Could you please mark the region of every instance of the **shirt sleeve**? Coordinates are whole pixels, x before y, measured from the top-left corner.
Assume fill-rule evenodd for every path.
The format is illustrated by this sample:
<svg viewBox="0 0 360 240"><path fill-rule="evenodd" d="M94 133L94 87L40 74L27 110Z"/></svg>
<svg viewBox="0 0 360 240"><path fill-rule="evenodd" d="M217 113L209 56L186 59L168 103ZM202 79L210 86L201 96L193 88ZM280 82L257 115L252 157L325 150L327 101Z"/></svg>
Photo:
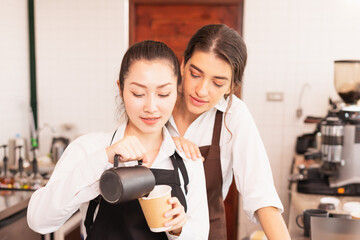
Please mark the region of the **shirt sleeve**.
<svg viewBox="0 0 360 240"><path fill-rule="evenodd" d="M79 208L81 204L89 201L100 194L98 182L101 175L109 166L106 150L106 144L102 141L104 137L97 135L86 135L77 139L69 145L61 157L56 166L49 181L45 187L39 189L33 193L28 206L27 215L28 224L31 229L42 234L50 233L55 231L67 221Z"/></svg>
<svg viewBox="0 0 360 240"><path fill-rule="evenodd" d="M238 108L240 109L233 110L235 117L231 118L237 120L232 123L231 129L235 129L232 135L232 152L233 170L237 188L242 196L244 210L251 221L257 223L258 220L254 212L260 208L272 206L278 208L280 212L283 212L283 207L274 185L273 178L269 161L266 151L254 121L250 113L244 103Z"/></svg>
<svg viewBox="0 0 360 240"><path fill-rule="evenodd" d="M186 220L186 224L183 226L181 234L178 237L167 233L168 239L186 239L203 240L208 239L209 227L209 219L207 199L205 178L203 164L200 160L195 161L189 160L184 160L188 173L189 177L188 192L186 196L187 204Z"/></svg>

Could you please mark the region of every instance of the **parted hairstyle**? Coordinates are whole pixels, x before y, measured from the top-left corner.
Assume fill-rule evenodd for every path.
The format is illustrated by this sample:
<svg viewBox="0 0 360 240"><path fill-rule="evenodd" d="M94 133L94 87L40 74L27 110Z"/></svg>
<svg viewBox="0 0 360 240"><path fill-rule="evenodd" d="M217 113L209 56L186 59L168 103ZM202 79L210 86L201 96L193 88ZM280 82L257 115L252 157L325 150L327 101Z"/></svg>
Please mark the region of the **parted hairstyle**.
<svg viewBox="0 0 360 240"><path fill-rule="evenodd" d="M217 57L225 61L230 64L232 71L231 93L237 93L241 86L242 78L244 70L246 65L247 59L247 51L246 46L241 36L233 29L223 24L213 24L211 25L206 25L201 28L194 34L190 40L184 53L184 64L186 64L190 58L191 58L195 51L210 52L214 53Z"/></svg>
<svg viewBox="0 0 360 240"><path fill-rule="evenodd" d="M197 50L206 53L214 53L216 57L225 61L231 66L232 74L230 89L230 94L224 96L225 98L229 97L229 102L225 114L225 120L232 103L232 94L234 94L238 97L240 97L242 78L247 60L247 48L241 36L233 29L223 24L213 24L209 25L206 25L201 28L193 35L188 44L184 53L184 66ZM225 122L225 126L232 136L232 133L227 126L226 121Z"/></svg>

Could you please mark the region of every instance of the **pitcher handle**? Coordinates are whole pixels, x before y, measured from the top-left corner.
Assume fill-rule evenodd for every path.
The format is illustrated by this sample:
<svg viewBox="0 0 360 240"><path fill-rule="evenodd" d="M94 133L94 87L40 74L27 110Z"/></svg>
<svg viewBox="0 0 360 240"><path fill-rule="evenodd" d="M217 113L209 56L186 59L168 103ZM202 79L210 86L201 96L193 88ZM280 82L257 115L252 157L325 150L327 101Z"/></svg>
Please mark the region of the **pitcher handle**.
<svg viewBox="0 0 360 240"><path fill-rule="evenodd" d="M114 159L114 168L117 168L118 167L121 156L120 154L115 154ZM142 160L138 160L138 164L140 167L143 163Z"/></svg>
<svg viewBox="0 0 360 240"><path fill-rule="evenodd" d="M114 168L117 168L119 164L120 155L119 154L115 154L114 159Z"/></svg>

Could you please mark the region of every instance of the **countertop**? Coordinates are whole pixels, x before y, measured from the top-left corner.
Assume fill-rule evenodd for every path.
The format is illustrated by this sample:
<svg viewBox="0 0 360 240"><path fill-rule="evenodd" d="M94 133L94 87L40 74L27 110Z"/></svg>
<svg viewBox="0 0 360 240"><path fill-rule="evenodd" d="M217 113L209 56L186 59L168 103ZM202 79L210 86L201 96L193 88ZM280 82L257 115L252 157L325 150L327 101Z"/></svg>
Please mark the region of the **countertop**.
<svg viewBox="0 0 360 240"><path fill-rule="evenodd" d="M304 209L317 209L321 198L324 197L332 197L339 198L340 202L336 209L328 211L329 213L350 214L342 209L344 203L351 201L355 201L360 202L360 197L346 196L336 196L324 195L306 194L297 192L296 187L296 183L293 183L291 187L290 194L290 203L289 218L288 227L290 235L293 240L307 240L310 238L303 236L303 229L299 228L296 223L296 217L303 212ZM299 156L295 161L295 167L304 160Z"/></svg>
<svg viewBox="0 0 360 240"><path fill-rule="evenodd" d="M293 240L308 240L309 238L303 236L303 229L299 228L296 223L296 219L297 215L302 214L303 209L317 209L321 198L324 197L331 197L326 195L319 195L309 194L297 193L295 183L291 192L291 198L288 227L290 234ZM350 214L341 209L345 203L351 201L356 201L360 202L360 197L340 196L331 196L339 199L340 201L339 205L335 209L327 212L331 213Z"/></svg>
<svg viewBox="0 0 360 240"><path fill-rule="evenodd" d="M0 190L0 221L26 208L27 208L28 203L33 192L34 191L13 190Z"/></svg>

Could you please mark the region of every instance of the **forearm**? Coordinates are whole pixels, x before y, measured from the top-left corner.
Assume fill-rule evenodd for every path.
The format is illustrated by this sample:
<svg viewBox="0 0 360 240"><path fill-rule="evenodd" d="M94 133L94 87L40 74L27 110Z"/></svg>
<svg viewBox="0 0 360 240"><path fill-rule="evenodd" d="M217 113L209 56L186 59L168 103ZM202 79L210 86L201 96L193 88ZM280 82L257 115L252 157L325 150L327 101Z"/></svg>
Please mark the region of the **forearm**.
<svg viewBox="0 0 360 240"><path fill-rule="evenodd" d="M99 194L98 183L97 181L107 164L106 154L104 150L95 151L91 156L87 155L85 151L77 143L72 143L63 154L56 167L49 181L46 186L36 191L32 196L28 206L28 213L27 217L30 228L37 232L44 233L52 232L56 230L79 208L81 204L87 202L95 197Z"/></svg>
<svg viewBox="0 0 360 240"><path fill-rule="evenodd" d="M256 213L257 216L266 235L269 240L284 240L291 239L288 231L284 221L280 213L277 208L273 207L265 207L257 210Z"/></svg>

